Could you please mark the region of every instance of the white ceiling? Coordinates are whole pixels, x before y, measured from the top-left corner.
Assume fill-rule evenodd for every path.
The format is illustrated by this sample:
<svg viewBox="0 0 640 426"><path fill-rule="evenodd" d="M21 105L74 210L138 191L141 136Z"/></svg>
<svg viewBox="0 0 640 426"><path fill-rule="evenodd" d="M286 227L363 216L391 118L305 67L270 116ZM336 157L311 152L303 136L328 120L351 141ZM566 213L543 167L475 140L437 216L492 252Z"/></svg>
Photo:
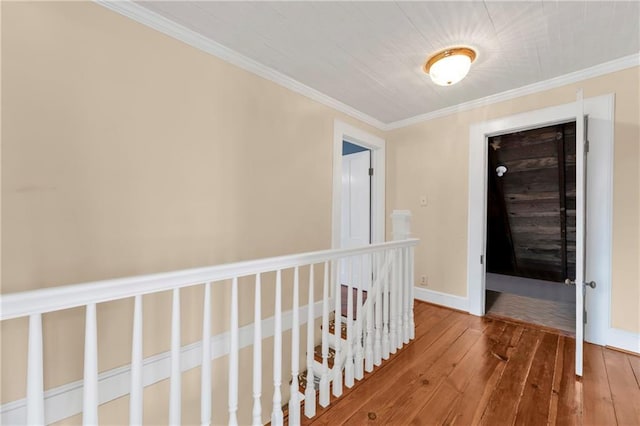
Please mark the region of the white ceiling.
<svg viewBox="0 0 640 426"><path fill-rule="evenodd" d="M384 123L392 123L573 72L640 52L640 1L573 2L537 1L502 2L484 1L462 2L259 2L157 1L138 4L241 54L323 93ZM466 79L452 87L435 86L420 68L429 55L442 48L459 44L470 45L478 51L478 57Z"/></svg>

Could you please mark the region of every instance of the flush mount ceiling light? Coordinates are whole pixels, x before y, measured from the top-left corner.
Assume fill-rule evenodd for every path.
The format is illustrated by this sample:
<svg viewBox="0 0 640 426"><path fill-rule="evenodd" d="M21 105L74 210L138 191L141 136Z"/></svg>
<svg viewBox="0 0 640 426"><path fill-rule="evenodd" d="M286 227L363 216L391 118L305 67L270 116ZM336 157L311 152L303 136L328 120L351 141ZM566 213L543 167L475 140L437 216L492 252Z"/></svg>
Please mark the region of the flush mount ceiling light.
<svg viewBox="0 0 640 426"><path fill-rule="evenodd" d="M424 65L423 69L431 78L434 83L443 86L447 86L452 85L460 81L466 76L469 71L471 64L476 59L476 53L473 49L466 47L453 47L441 51L430 57Z"/></svg>

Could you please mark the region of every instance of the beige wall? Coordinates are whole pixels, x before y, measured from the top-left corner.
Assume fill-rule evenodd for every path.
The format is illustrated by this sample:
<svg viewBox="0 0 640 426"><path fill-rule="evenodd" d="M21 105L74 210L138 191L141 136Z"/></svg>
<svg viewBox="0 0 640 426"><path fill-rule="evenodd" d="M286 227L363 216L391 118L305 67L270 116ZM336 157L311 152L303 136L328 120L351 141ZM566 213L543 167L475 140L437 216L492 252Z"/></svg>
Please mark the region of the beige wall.
<svg viewBox="0 0 640 426"><path fill-rule="evenodd" d="M381 137L379 132L362 123L92 3L43 2L2 3L2 293L7 293L86 281L179 269L330 247L333 124L336 117ZM48 389L82 377L83 308L44 316L45 385ZM132 302L127 300L98 306L101 371L128 363L130 352ZM26 319L2 323L2 402L24 397ZM170 294L145 296L145 357L169 349ZM183 345L199 339L202 289L190 289L182 292ZM214 309L214 333L226 329L229 308L223 303ZM273 277L265 277L264 318L273 314ZM215 287L213 300L229 300L228 285ZM241 285L240 300L253 301L253 286ZM241 324L253 319L250 302L240 309ZM290 273L286 274L284 307L290 306ZM271 396L265 377L265 402ZM272 365L266 354L265 368Z"/></svg>
<svg viewBox="0 0 640 426"><path fill-rule="evenodd" d="M571 101L577 84L428 122L384 134L333 110L91 3L2 3L2 293L94 280L177 269L330 247L333 119L339 118L388 140L388 209L409 208L414 214L416 235L421 238L416 275L427 275L432 289L464 296L466 275L467 151L469 123ZM587 97L616 91L613 326L639 332L639 190L638 69L582 82ZM82 308L45 316L46 388L81 378L83 312ZM101 370L127 364L130 351L131 300L99 306ZM2 325L2 402L24 396L25 320L15 320ZM145 298L145 357L168 349L170 298L166 293ZM200 332L201 288L183 292L183 344L197 340ZM126 399L112 402L113 410L102 413L104 419L125 419ZM144 391L152 399L166 398L166 381ZM214 313L214 331L224 330L228 313L223 308ZM228 286L217 287L213 300L228 300ZM253 289L243 285L240 300L253 300ZM148 421L163 422L165 412L149 412ZM419 195L428 194L429 207L421 209L417 204ZM241 309L241 324L251 320L251 308ZM272 315L272 303L264 298L264 316ZM198 403L189 400L184 407L194 411ZM197 372L190 372L184 383L196 380ZM273 283L267 279L265 293L269 294ZM269 389L267 376L264 401L268 401Z"/></svg>
<svg viewBox="0 0 640 426"><path fill-rule="evenodd" d="M639 245L640 219L640 112L639 81L640 69L636 67L563 87L451 115L386 133L388 159L387 208L406 208L413 211L414 235L422 240L416 254L416 276L427 275L429 289L466 297L466 274L468 197L468 150L469 126L473 123L574 101L576 89L582 87L586 98L615 92L614 191L613 232L612 327L640 333L640 249ZM428 196L428 207L419 207L419 197L422 193Z"/></svg>

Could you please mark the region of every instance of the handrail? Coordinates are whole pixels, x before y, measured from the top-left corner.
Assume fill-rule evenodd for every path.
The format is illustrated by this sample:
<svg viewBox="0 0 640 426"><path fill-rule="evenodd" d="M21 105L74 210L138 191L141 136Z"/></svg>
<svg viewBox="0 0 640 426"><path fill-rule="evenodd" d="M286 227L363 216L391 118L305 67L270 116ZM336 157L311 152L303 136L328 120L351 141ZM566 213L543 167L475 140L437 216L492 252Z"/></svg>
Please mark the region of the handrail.
<svg viewBox="0 0 640 426"><path fill-rule="evenodd" d="M384 249L417 246L419 239L407 239L369 245L364 247L325 250L246 261L199 268L188 269L164 273L144 275L47 288L22 292L0 295L0 321L78 307L93 303L101 303L146 294L153 293L205 283L221 281L237 277L249 276L254 274L285 269L336 260L342 257L366 254Z"/></svg>

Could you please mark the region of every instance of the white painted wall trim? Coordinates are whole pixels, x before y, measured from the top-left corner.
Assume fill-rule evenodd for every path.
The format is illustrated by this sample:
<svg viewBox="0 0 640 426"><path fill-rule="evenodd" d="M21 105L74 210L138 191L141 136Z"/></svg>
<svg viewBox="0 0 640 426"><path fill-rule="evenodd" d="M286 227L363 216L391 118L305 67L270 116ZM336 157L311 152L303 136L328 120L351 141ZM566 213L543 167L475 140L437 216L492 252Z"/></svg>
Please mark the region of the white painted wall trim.
<svg viewBox="0 0 640 426"><path fill-rule="evenodd" d="M444 293L415 286L414 289L414 296L416 300L427 302L446 307L467 312L469 309L468 299L460 296Z"/></svg>
<svg viewBox="0 0 640 426"><path fill-rule="evenodd" d="M45 420L47 424L59 421L82 412L83 390L83 381L79 380L45 391ZM129 394L130 390L130 365L120 367L103 372L99 376L99 405ZM143 386L148 386L170 377L171 363L171 352L167 351L144 359L143 364ZM7 425L26 424L26 398L0 405L0 424ZM181 347L181 370L185 372L201 365L202 348L202 341ZM212 360L221 357L226 356L229 352L229 332L212 336L211 349ZM240 328L239 333L239 349L253 345L253 323ZM262 320L262 328L263 340L274 335L274 317ZM284 331L292 328L292 310L282 313L282 325ZM300 325L306 324L308 304L300 308L299 319ZM314 318L322 317L322 300L314 304ZM330 299L329 306L333 306L334 301Z"/></svg>
<svg viewBox="0 0 640 426"><path fill-rule="evenodd" d="M334 120L333 152L333 182L332 205L332 248L339 248L341 239L341 223L342 183L342 142L346 141L371 149L371 158L374 171L372 183L372 196L371 200L372 210L371 224L372 228L372 243L382 243L385 239L385 169L386 159L385 140L339 120Z"/></svg>
<svg viewBox="0 0 640 426"><path fill-rule="evenodd" d="M589 313L589 320L585 328L585 340L596 344L605 345L610 324L612 241L614 110L614 95L610 94L584 100L585 114L589 116L588 132L590 144L587 180L587 262L586 281L596 280L598 287L587 292L586 308ZM573 120L576 116L575 103L561 105L478 123L470 126L469 141L469 177L467 283L469 312L475 315L484 315L485 303L485 262L480 262L481 256L486 257L487 136L506 133Z"/></svg>
<svg viewBox="0 0 640 426"><path fill-rule="evenodd" d="M221 59L288 89L350 116L379 129L383 129L386 124L315 89L222 45L159 14L152 11L129 0L114 1L108 0L93 0L97 3L111 10L178 40Z"/></svg>
<svg viewBox="0 0 640 426"><path fill-rule="evenodd" d="M492 95L438 110L401 120L385 124L384 130L393 130L424 122L449 115L478 108L524 96L541 92L626 69L638 66L640 66L640 52L591 67L553 78Z"/></svg>
<svg viewBox="0 0 640 426"><path fill-rule="evenodd" d="M635 333L620 329L614 328L609 328L607 334L607 338L606 345L614 348L623 349L623 350L633 352L640 355L640 333Z"/></svg>

